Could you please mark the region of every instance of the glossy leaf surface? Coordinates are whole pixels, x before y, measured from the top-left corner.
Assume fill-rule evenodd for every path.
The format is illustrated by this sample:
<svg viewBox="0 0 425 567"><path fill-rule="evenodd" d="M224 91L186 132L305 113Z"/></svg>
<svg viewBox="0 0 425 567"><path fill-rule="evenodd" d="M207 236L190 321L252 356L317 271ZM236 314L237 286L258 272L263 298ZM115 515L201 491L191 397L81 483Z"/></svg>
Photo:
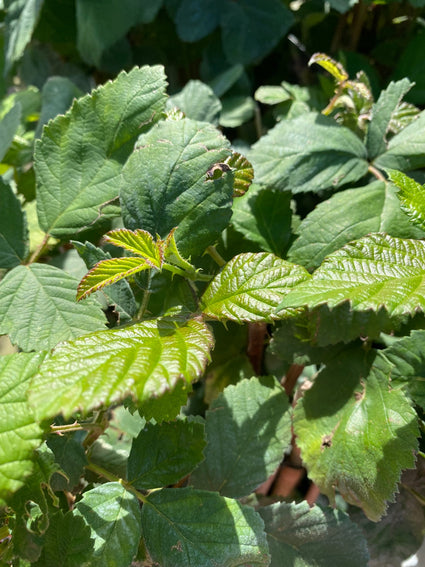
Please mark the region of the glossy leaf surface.
<svg viewBox="0 0 425 567"><path fill-rule="evenodd" d="M387 170L389 176L393 183L397 186L399 190L397 194L403 208L413 223L418 226L423 230L425 230L425 187L417 182L413 179L398 171L392 170Z"/></svg>

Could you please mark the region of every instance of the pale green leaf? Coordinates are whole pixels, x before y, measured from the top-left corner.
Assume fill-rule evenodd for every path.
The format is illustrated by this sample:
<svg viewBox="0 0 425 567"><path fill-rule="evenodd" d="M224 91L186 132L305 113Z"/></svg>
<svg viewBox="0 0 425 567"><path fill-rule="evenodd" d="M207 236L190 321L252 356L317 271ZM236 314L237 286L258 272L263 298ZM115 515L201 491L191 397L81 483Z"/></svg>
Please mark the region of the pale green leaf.
<svg viewBox="0 0 425 567"><path fill-rule="evenodd" d="M291 11L279 0L240 0L236 2L226 0L221 7L220 22L222 30L222 39L224 52L229 62L247 64L257 61L268 54L286 34L294 22L294 18ZM216 9L220 10L219 4Z"/></svg>
<svg viewBox="0 0 425 567"><path fill-rule="evenodd" d="M4 268L8 269L19 265L28 253L28 233L25 214L22 209L19 199L14 194L10 186L4 183L0 177L0 268Z"/></svg>
<svg viewBox="0 0 425 567"><path fill-rule="evenodd" d="M74 99L82 96L82 92L68 77L54 76L49 78L43 86L42 93L42 107L39 121L38 121L35 135L37 138L41 136L43 126L59 114L65 114L71 106Z"/></svg>
<svg viewBox="0 0 425 567"><path fill-rule="evenodd" d="M205 450L205 459L191 476L190 483L196 487L219 492L225 496L239 498L249 494L276 470L291 442L291 411L288 399L283 389L273 376L260 378L253 377L248 380L243 380L235 386L228 386L212 403L206 414L206 426L207 446Z"/></svg>
<svg viewBox="0 0 425 567"><path fill-rule="evenodd" d="M241 322L270 321L278 317L276 309L290 290L306 280L310 279L308 272L303 268L285 261L269 253L244 253L236 256L226 264L220 273L215 276L205 291L201 299L200 307L205 316L215 319Z"/></svg>
<svg viewBox="0 0 425 567"><path fill-rule="evenodd" d="M364 311L370 309L377 311L383 306L391 316L406 314L414 314L421 309L425 309L425 241L394 238L382 233L376 233L350 243L327 257L309 280L300 284L284 298L279 308L307 306L312 309L326 302L330 308L349 300L354 310Z"/></svg>
<svg viewBox="0 0 425 567"><path fill-rule="evenodd" d="M137 551L140 538L141 524L139 503L136 497L125 489L123 485L117 482L108 482L84 493L83 498L76 504L74 513L77 517L82 516L91 530L91 536L94 540L94 550L91 556L90 567L105 567L105 565L129 565Z"/></svg>
<svg viewBox="0 0 425 567"><path fill-rule="evenodd" d="M371 520L378 521L385 512L387 500L391 500L402 469L414 467L414 452L417 446L417 416L402 391L393 389L389 380L391 365L372 366L373 355L361 357L361 350L357 347L351 347L337 357L321 372L311 388L297 404L294 416L294 432L310 477L333 503L337 489L348 503L361 507Z"/></svg>
<svg viewBox="0 0 425 567"><path fill-rule="evenodd" d="M263 104L272 105L278 104L286 101L291 100L291 94L285 89L281 86L260 86L256 91L254 97L255 99Z"/></svg>
<svg viewBox="0 0 425 567"><path fill-rule="evenodd" d="M339 187L357 181L367 174L368 166L366 155L366 148L355 134L346 128L338 125L333 119L316 113L308 113L294 119L281 121L256 143L248 156L254 168L256 181L269 187L293 192L312 191Z"/></svg>
<svg viewBox="0 0 425 567"><path fill-rule="evenodd" d="M390 168L405 171L419 169L425 166L425 111L422 111L415 120L414 120L405 128L391 139L388 144L388 149L374 160L374 165L382 169Z"/></svg>
<svg viewBox="0 0 425 567"><path fill-rule="evenodd" d="M272 559L270 567L289 567L295 565L299 567L328 567L332 566L357 567L367 567L369 558L365 539L360 529L341 510L333 510L316 506L311 509L305 501L298 504L281 502L265 507L259 508L259 512L265 523L265 529L268 539Z"/></svg>
<svg viewBox="0 0 425 567"><path fill-rule="evenodd" d="M91 532L90 528L81 516L76 515L71 511L65 513L61 510L57 510L50 518L49 526L45 534L44 544L42 550L41 555L37 561L33 563L34 567L56 567L59 565L62 567L81 567L88 564L92 556L94 540L90 536Z"/></svg>
<svg viewBox="0 0 425 567"><path fill-rule="evenodd" d="M219 122L220 126L227 128L236 128L242 124L249 121L254 117L256 106L254 99L251 96L230 94L225 96L221 99L222 107Z"/></svg>
<svg viewBox="0 0 425 567"><path fill-rule="evenodd" d="M35 263L26 266L20 265L9 272L0 283L0 334L8 334L12 342L18 345L21 349L27 351L53 348L59 341L65 340L82 335L86 333L104 328L106 321L100 305L91 301L87 301L77 304L75 298L77 287L77 280L60 269L44 264Z"/></svg>
<svg viewBox="0 0 425 567"><path fill-rule="evenodd" d="M411 82L406 78L400 81L391 82L385 90L381 92L377 102L372 106L371 117L366 136L366 145L368 152L369 159L373 159L387 150L387 141L386 137L390 128L392 117L398 108L404 96L412 87L414 83Z"/></svg>
<svg viewBox="0 0 425 567"><path fill-rule="evenodd" d="M127 327L89 334L76 340L60 343L42 366L31 387L30 398L37 416L42 420L62 412L66 418L79 409L87 412L101 405L120 401L131 395L137 400L143 400L160 395L174 386L181 379L190 382L202 375L213 342L211 333L204 323L195 319L180 323L174 320L151 319Z"/></svg>
<svg viewBox="0 0 425 567"><path fill-rule="evenodd" d="M171 271L187 277L196 278L197 270L187 261L182 257L177 247L174 234L176 233L174 228L167 237L165 241L162 241L162 250L165 262L164 267Z"/></svg>
<svg viewBox="0 0 425 567"><path fill-rule="evenodd" d="M31 39L31 37L37 23L40 12L43 5L43 0L5 0L5 7L7 11L6 22L5 68L5 72L8 72L14 63L20 59L23 54L25 48Z"/></svg>
<svg viewBox="0 0 425 567"><path fill-rule="evenodd" d="M192 80L187 82L184 88L177 94L169 98L167 102L167 108L177 107L182 111L186 117L195 120L208 122L217 125L219 116L222 106L220 100L214 93L211 87L198 80Z"/></svg>
<svg viewBox="0 0 425 567"><path fill-rule="evenodd" d="M324 69L331 74L338 83L342 83L347 80L349 76L347 72L342 65L342 64L336 61L329 56L325 54L321 53L315 53L310 59L308 63L310 65L315 63L319 65Z"/></svg>
<svg viewBox="0 0 425 567"><path fill-rule="evenodd" d="M279 257L283 256L289 244L292 235L291 230L292 211L290 206L291 198L291 193L267 189L257 184L252 184L247 193L233 202L233 213L231 222L235 229L242 234L249 240L259 245L264 251L273 253Z"/></svg>
<svg viewBox="0 0 425 567"><path fill-rule="evenodd" d="M26 396L29 381L36 372L46 353L20 354L0 356L0 445L1 449L0 460L0 505L4 505L13 493L25 485L25 480L33 471L34 451L42 442L42 431L35 420Z"/></svg>
<svg viewBox="0 0 425 567"><path fill-rule="evenodd" d="M267 566L270 561L263 522L253 508L241 505L238 501L222 497L216 493L185 488L183 489L164 489L151 493L142 509L142 527L144 539L151 558L162 567L186 567L191 566L214 567L234 567L238 565Z"/></svg>
<svg viewBox="0 0 425 567"><path fill-rule="evenodd" d="M216 180L207 178L207 172L214 164L222 162L230 153L228 148L229 144L222 134L210 124L186 119L161 121L149 132L138 139L137 147L124 166L120 184L120 196L125 226L133 230L140 228L148 231L153 235L159 234L160 238L165 238L173 228L178 227L175 234L176 242L183 257L203 252L207 246L213 243L228 224L231 214L231 200L233 189L233 176L229 173Z"/></svg>
<svg viewBox="0 0 425 567"><path fill-rule="evenodd" d="M299 236L289 250L288 255L288 260L301 264L308 269L317 268L327 255L337 250L352 240L358 239L372 232L385 232L394 237L407 238L423 238L424 234L421 230L415 228L401 209L395 188L392 184L376 181L368 185L336 193L321 203L302 221L297 230Z"/></svg>
<svg viewBox="0 0 425 567"><path fill-rule="evenodd" d="M122 257L120 258L114 258L101 261L94 266L84 277L79 284L76 297L78 301L87 297L94 292L99 290L105 287L144 270L153 268L153 266L144 259L137 257Z"/></svg>
<svg viewBox="0 0 425 567"><path fill-rule="evenodd" d="M19 102L13 106L1 120L0 123L0 162L2 161L12 143L14 137L17 131L20 124L21 116L21 106Z"/></svg>
<svg viewBox="0 0 425 567"><path fill-rule="evenodd" d="M203 460L203 450L206 443L204 439L204 424L187 420L177 420L172 422L157 424L148 423L133 441L128 461L127 472L127 480L136 488L141 490L162 487L176 483L191 472L199 462Z"/></svg>
<svg viewBox="0 0 425 567"><path fill-rule="evenodd" d="M159 66L135 68L128 73L122 72L113 82L109 82L75 102L65 115L58 116L45 127L41 139L37 141L35 151L35 167L37 178L37 209L41 228L53 236L62 237L73 235L95 222L105 211L105 207L118 196L118 181L124 163L131 152L137 136L158 120L165 105L165 80L163 68ZM79 166L75 166L75 156L79 156ZM117 214L114 207L110 214Z"/></svg>
<svg viewBox="0 0 425 567"><path fill-rule="evenodd" d="M108 232L105 236L106 240L116 245L141 256L153 267L160 268L162 263L161 252L160 248L150 233L139 229L134 231L126 229L119 229Z"/></svg>
<svg viewBox="0 0 425 567"><path fill-rule="evenodd" d="M417 182L413 179L398 171L392 170L387 170L390 179L399 189L397 195L401 203L402 207L414 224L425 230L425 187Z"/></svg>

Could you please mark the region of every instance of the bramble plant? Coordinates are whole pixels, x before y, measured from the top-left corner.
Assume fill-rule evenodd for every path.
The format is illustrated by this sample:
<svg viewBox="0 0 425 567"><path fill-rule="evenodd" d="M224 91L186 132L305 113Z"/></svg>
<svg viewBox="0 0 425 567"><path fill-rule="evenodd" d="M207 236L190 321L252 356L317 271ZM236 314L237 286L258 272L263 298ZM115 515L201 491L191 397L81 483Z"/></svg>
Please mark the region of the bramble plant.
<svg viewBox="0 0 425 567"><path fill-rule="evenodd" d="M114 73L134 21L162 29L161 2L128 2L128 10L102 6L111 27L98 26L99 6L76 0L78 50L84 61L115 76L94 88L85 88L81 70L71 63L66 76L49 78L41 89L24 85L3 97L0 107L0 335L7 335L12 346L0 359L0 565L217 567L248 566L362 567L405 559L419 548L425 523L423 511L423 417L425 409L425 195L425 112L407 100L415 83L399 76L376 94L366 71L351 78L344 64L316 51L309 65L323 69L322 89L288 83L259 86L253 98L232 90L250 64L270 53L294 23L294 14L278 0L223 1L220 16L214 2L199 2L202 11L194 13L192 1L170 2L168 8L181 40L195 43L218 32L229 65L208 83L193 79L169 97L165 66L149 64ZM31 50L41 50L53 9L51 3L6 1L5 76L24 56L20 77L31 73ZM311 508L302 489L282 494L266 489L284 459L298 451L319 499ZM253 120L258 140L235 139L230 130ZM233 33L243 17L250 21L252 37ZM344 14L354 2L338 1L329 4ZM62 47L71 57L76 47L64 38ZM267 20L254 18L260 3ZM40 43L28 43L36 28ZM59 30L51 42L61 45Z"/></svg>

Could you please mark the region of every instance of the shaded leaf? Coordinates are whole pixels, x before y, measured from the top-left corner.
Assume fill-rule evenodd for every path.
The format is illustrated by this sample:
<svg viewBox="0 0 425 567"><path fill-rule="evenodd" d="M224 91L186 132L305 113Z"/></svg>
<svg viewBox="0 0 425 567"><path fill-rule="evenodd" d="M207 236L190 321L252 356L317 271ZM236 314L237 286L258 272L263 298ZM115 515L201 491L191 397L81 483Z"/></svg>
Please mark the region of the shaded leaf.
<svg viewBox="0 0 425 567"><path fill-rule="evenodd" d="M0 178L0 201L1 205L0 210L0 268L12 268L20 264L28 252L28 233L25 214L22 209L19 199L14 194L10 186L6 184Z"/></svg>
<svg viewBox="0 0 425 567"><path fill-rule="evenodd" d="M270 567L284 567L292 565L299 567L327 567L331 565L344 565L344 567L366 567L368 563L368 553L365 539L360 529L342 511L322 508L316 505L312 509L305 501L298 504L281 502L268 506L259 508L259 512L265 523L265 529L268 539L272 559Z"/></svg>
<svg viewBox="0 0 425 567"><path fill-rule="evenodd" d="M399 189L397 195L401 203L402 207L414 224L425 230L425 187L421 185L411 178L398 171L392 170L387 170L390 179Z"/></svg>
<svg viewBox="0 0 425 567"><path fill-rule="evenodd" d="M191 391L191 386L180 379L172 389L165 391L157 397L151 397L148 399L141 401L138 405L140 414L148 421L153 419L158 423L175 419L180 412L182 406L186 405L188 396Z"/></svg>
<svg viewBox="0 0 425 567"><path fill-rule="evenodd" d="M331 307L339 305L344 301L349 300L353 309L362 310L372 309L377 311L383 306L391 316L406 314L414 314L420 309L425 308L425 243L421 241L395 238L381 233L376 233L348 244L341 249L328 256L309 280L300 284L286 296L278 308L299 307L305 305L311 308L327 303Z"/></svg>
<svg viewBox="0 0 425 567"><path fill-rule="evenodd" d="M54 453L56 463L61 467L61 473L54 474L51 480L51 485L54 490L63 490L72 491L78 483L83 473L84 467L87 463L87 459L85 454L85 450L81 442L71 436L59 435L49 436L46 442L50 450Z"/></svg>
<svg viewBox="0 0 425 567"><path fill-rule="evenodd" d="M218 26L220 15L220 4L215 0L205 0L201 3L197 0L182 0L179 5L178 9L175 16L175 20L177 32L181 40L188 42L196 42L212 32Z"/></svg>
<svg viewBox="0 0 425 567"><path fill-rule="evenodd" d="M227 225L231 215L231 200L233 189L233 180L230 172L216 181L206 178L207 171L215 164L221 162L229 155L228 142L211 124L199 122L188 119L182 119L177 121L169 120L161 122L148 133L139 138L136 149L129 158L123 170L121 181L120 197L125 225L132 230L139 228L164 238L177 226L175 236L178 247L183 256L202 253L208 245L212 244Z"/></svg>
<svg viewBox="0 0 425 567"><path fill-rule="evenodd" d="M322 370L311 388L297 404L294 415L294 432L310 477L333 503L335 498L335 490L339 491L346 501L362 508L368 518L377 522L385 512L388 500L392 500L402 469L414 467L414 452L417 445L417 417L404 394L399 390L392 389L388 378L391 366L373 366L373 355L361 357L361 351L355 347L343 352Z"/></svg>
<svg viewBox="0 0 425 567"><path fill-rule="evenodd" d="M30 400L39 419L52 417L61 412L68 417L79 408L86 412L101 405L120 401L131 395L138 401L159 395L171 388L181 379L191 382L202 374L212 345L212 335L205 324L195 319L180 323L171 319L145 320L130 327L92 333L76 340L61 343L46 361L32 382Z"/></svg>
<svg viewBox="0 0 425 567"><path fill-rule="evenodd" d="M291 289L301 282L310 278L308 273L302 266L297 266L268 253L244 253L236 256L226 264L220 273L215 276L205 291L201 299L200 308L205 315L214 319L223 320L227 319L238 322L270 321L277 317L276 308Z"/></svg>
<svg viewBox="0 0 425 567"><path fill-rule="evenodd" d="M74 99L83 95L82 91L67 77L54 76L48 78L42 89L42 107L40 117L37 126L35 136L40 138L43 126L59 114L65 114L71 106Z"/></svg>
<svg viewBox="0 0 425 567"><path fill-rule="evenodd" d="M5 57L5 74L9 71L13 64L20 59L26 46L29 42L38 20L39 15L43 4L43 0L5 0L6 16L6 34Z"/></svg>
<svg viewBox="0 0 425 567"><path fill-rule="evenodd" d="M228 386L211 404L206 414L206 426L207 446L205 450L205 459L191 476L190 482L196 487L220 492L224 496L239 498L249 494L276 470L291 442L291 413L288 399L283 389L274 377L253 378L243 380L235 386Z"/></svg>
<svg viewBox="0 0 425 567"><path fill-rule="evenodd" d="M36 372L46 353L20 354L0 356L0 446L2 447L0 459L0 505L3 506L13 493L25 485L26 479L34 470L34 450L42 443L42 431L36 422L26 397L29 381Z"/></svg>
<svg viewBox="0 0 425 567"><path fill-rule="evenodd" d="M289 190L295 193L305 191L317 191L329 188L336 188L361 179L367 172L368 166L365 147L356 135L345 127L340 126L331 118L314 113L308 113L296 118L280 122L256 143L248 156L254 168L256 181L269 187L281 190Z"/></svg>
<svg viewBox="0 0 425 567"><path fill-rule="evenodd" d="M195 120L208 122L217 125L219 116L222 106L220 100L214 93L211 87L198 80L190 80L179 93L170 97L167 102L167 108L177 107L184 112L185 117Z"/></svg>
<svg viewBox="0 0 425 567"><path fill-rule="evenodd" d="M422 238L425 234L413 226L405 214L401 211L395 188L392 184L377 181L365 186L339 192L322 202L302 221L297 230L299 236L292 245L288 252L288 260L301 264L308 269L317 268L326 256L337 250L352 240L358 239L372 232L385 232L391 236L403 238Z"/></svg>
<svg viewBox="0 0 425 567"><path fill-rule="evenodd" d="M17 103L9 110L5 116L1 118L0 125L0 163L6 154L12 143L14 137L17 132L21 119L21 104Z"/></svg>
<svg viewBox="0 0 425 567"><path fill-rule="evenodd" d="M203 450L206 444L204 437L204 424L187 420L178 420L173 422L164 422L160 424L147 423L133 442L128 461L127 476L128 481L138 489L150 489L174 484L191 472L199 462L203 460Z"/></svg>
<svg viewBox="0 0 425 567"><path fill-rule="evenodd" d="M233 206L233 213L231 222L236 230L249 240L261 246L264 251L272 253L280 257L284 255L291 238L291 228L292 212L290 207L291 199L291 193L276 191L265 188L260 185L254 184L249 189L248 193L235 200Z"/></svg>
<svg viewBox="0 0 425 567"><path fill-rule="evenodd" d="M85 333L105 328L105 317L99 304L87 301L80 304L75 303L75 297L77 286L77 280L60 269L44 264L36 264L18 266L8 273L0 283L0 334L8 334L12 342L18 345L22 349L26 351L52 348L60 341L79 336Z"/></svg>
<svg viewBox="0 0 425 567"><path fill-rule="evenodd" d="M105 207L118 196L118 177L138 135L158 120L165 105L165 79L162 66L135 68L128 73L122 72L113 82L109 82L75 102L68 113L58 116L45 127L41 139L37 141L35 151L35 167L37 178L37 210L41 229L55 237L74 236L79 231L95 222L102 214L106 215ZM75 155L80 156L79 167L75 166ZM110 210L110 215L117 215L117 210Z"/></svg>
<svg viewBox="0 0 425 567"><path fill-rule="evenodd" d="M133 494L127 491L123 485L117 482L108 482L84 493L83 498L75 506L75 517L82 516L90 528L91 536L94 540L94 548L90 562L91 567L102 567L113 564L119 558L120 564L129 565L136 553L139 543L141 526L139 502Z"/></svg>
<svg viewBox="0 0 425 567"><path fill-rule="evenodd" d="M151 493L142 509L142 528L146 546L152 559L164 567L186 567L191 564L206 567L232 567L236 565L267 566L269 562L268 548L261 518L252 508L243 506L237 501L225 498L216 493L186 488L182 489L164 489Z"/></svg>

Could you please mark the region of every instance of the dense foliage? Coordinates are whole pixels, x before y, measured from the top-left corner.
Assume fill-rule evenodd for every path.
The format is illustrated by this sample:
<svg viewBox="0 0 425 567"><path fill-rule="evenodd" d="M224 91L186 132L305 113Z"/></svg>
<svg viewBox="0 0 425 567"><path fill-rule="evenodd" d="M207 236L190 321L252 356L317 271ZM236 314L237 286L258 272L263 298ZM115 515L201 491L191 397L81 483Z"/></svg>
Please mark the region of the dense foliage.
<svg viewBox="0 0 425 567"><path fill-rule="evenodd" d="M358 567L398 566L421 545L424 529L425 291L425 98L423 0L369 2L358 0L196 0L0 0L0 97L0 456L0 565L52 567L114 566L211 567L253 566Z"/></svg>

